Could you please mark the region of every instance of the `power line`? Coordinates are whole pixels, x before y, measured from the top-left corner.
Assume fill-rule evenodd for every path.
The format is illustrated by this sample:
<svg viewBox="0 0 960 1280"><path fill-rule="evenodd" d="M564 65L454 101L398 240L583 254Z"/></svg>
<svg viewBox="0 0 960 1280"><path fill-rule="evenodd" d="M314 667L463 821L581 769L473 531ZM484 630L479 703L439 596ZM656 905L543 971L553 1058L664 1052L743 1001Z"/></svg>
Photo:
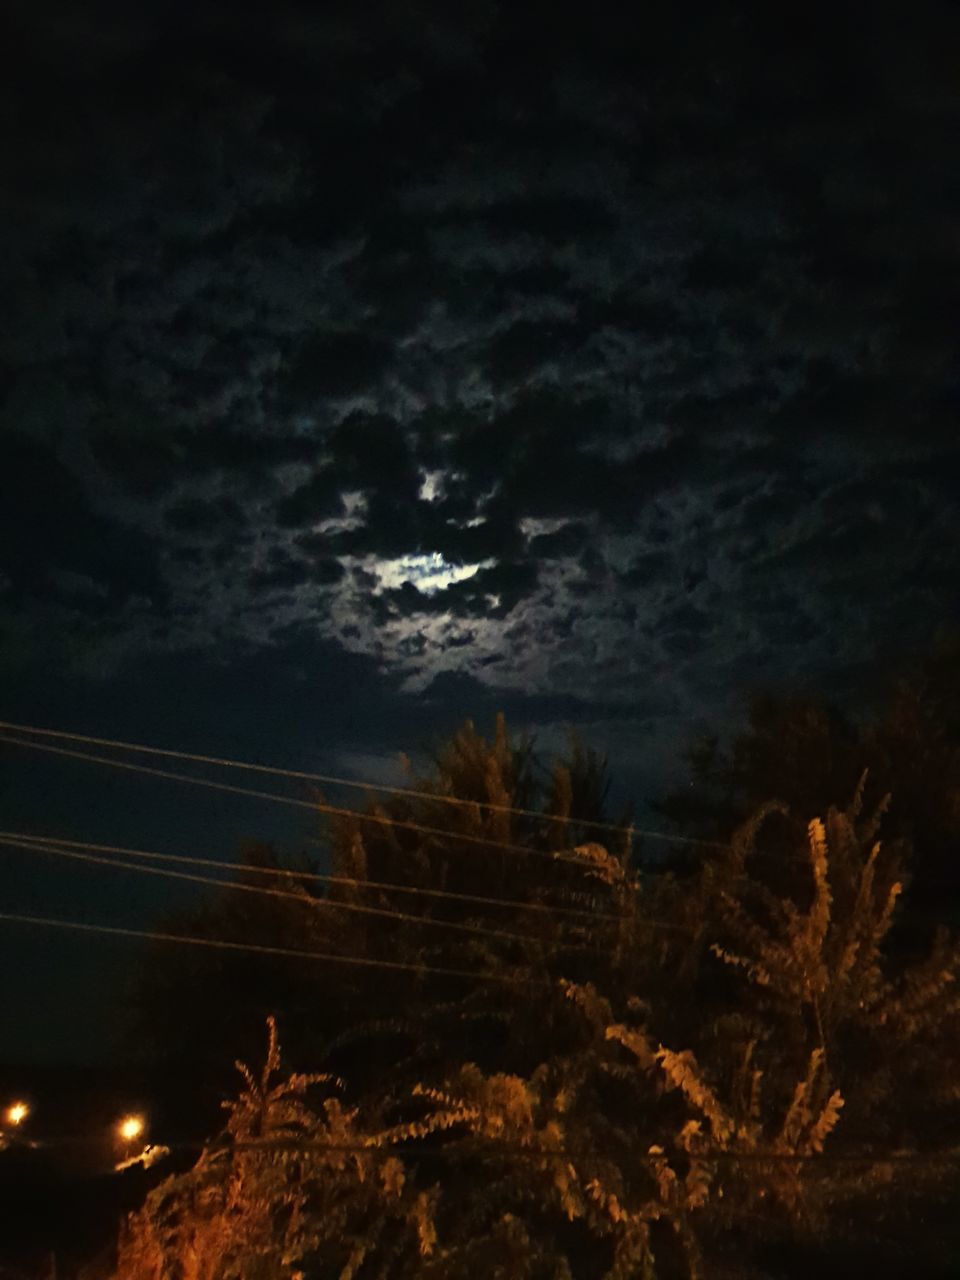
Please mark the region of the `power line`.
<svg viewBox="0 0 960 1280"><path fill-rule="evenodd" d="M623 914L596 912L587 909L476 895L445 890L367 880L324 873L283 868L262 867L246 863L155 852L138 849L22 832L0 831L0 837L15 841L55 845L171 863L206 867L216 869L363 889L393 892L472 904L561 915L598 921L618 922L624 919Z"/></svg>
<svg viewBox="0 0 960 1280"><path fill-rule="evenodd" d="M381 814L371 814L348 808L328 805L320 801L309 801L261 790L241 787L231 784L74 750L45 743L16 739L0 733L0 743L54 754L87 762L244 796L273 802L331 815L435 836L445 841L459 841L556 863L567 863L583 869L590 869L590 861L575 853L553 852L483 836L430 826ZM730 844L699 841L691 838L680 841L690 844L705 845L730 852ZM797 856L785 855L783 860L808 865L807 860ZM647 833L635 831L638 835L648 834L663 839L672 839L661 833Z"/></svg>
<svg viewBox="0 0 960 1280"><path fill-rule="evenodd" d="M544 941L528 935L452 921L446 921L399 911L322 898L267 886L254 885L159 867L138 865L72 849L57 848L53 843L20 840L0 835L0 846L12 847L32 852L39 852L109 868L255 894L261 896L296 901L313 908L326 908L368 915L430 927L451 929L475 937L487 937L536 945L545 945ZM572 946L582 950L577 944L548 943L553 948Z"/></svg>
<svg viewBox="0 0 960 1280"><path fill-rule="evenodd" d="M445 841L457 841L554 862L564 862L589 870L590 861L575 853L551 852L488 837L431 826L382 814L374 814L249 788L55 746L51 744L17 739L0 734L0 743L42 751L106 766L301 808L327 814L435 836ZM275 774L309 778L313 775L183 753L63 733L59 731L25 728L24 731L95 742L99 741L128 750L153 752L164 755L267 771ZM666 833L606 824L608 828L624 834L729 852L734 848L731 843L670 835ZM750 849L748 856L809 868L809 858L799 855ZM532 815L549 822L551 817L529 810L516 810L503 807L504 811ZM385 788L398 794L430 798L430 794L394 788ZM437 797L458 804L472 806L486 804L453 797ZM344 779L343 784L376 791L375 786ZM665 873L645 871L647 877ZM0 721L0 729L10 723Z"/></svg>
<svg viewBox="0 0 960 1280"><path fill-rule="evenodd" d="M234 759L160 748L118 740L0 721L0 729L142 753L289 778L388 794L410 799L418 799L536 819L540 821L568 822L575 826L668 842L726 849L727 845L722 842L639 829L630 824L626 825L600 820L553 817L535 810L498 804L490 801L474 801L459 797L415 789L368 783L327 774L289 769Z"/></svg>
<svg viewBox="0 0 960 1280"><path fill-rule="evenodd" d="M213 1155L229 1155L235 1152L314 1151L323 1153L411 1157L460 1158L474 1154L514 1156L533 1161L552 1160L610 1163L610 1158L590 1153L573 1152L566 1148L539 1148L490 1140L477 1141L473 1133L442 1145L404 1145L398 1142L380 1142L375 1134L369 1141L338 1142L296 1137L222 1141L219 1137L209 1140L170 1140L158 1144L170 1151L208 1151ZM908 1150L795 1152L705 1148L693 1151L684 1150L631 1153L630 1159L656 1166L672 1160L770 1164L851 1164L855 1165L886 1164L944 1164L960 1162L960 1151L954 1148L941 1152ZM57 1139L62 1143L99 1144L102 1139L82 1137Z"/></svg>
<svg viewBox="0 0 960 1280"><path fill-rule="evenodd" d="M0 733L0 742L126 770L306 809L436 836L446 840L455 840L555 862L564 862L586 868L590 864L577 854L545 851L481 836L434 827L385 815L367 814L360 811L234 785L54 746L50 744L16 739ZM731 844L688 837L674 837L664 833L607 824L610 829L647 838L731 852ZM227 764L234 762L123 743L112 740L90 739L57 731L27 728L23 731L88 741L101 741L127 750L153 752L164 755ZM779 861L808 865L807 859L796 855L774 855L751 850L751 856L774 858ZM237 761L237 767L261 769L283 776L289 772L268 766L249 766ZM529 810L508 810L509 812L526 813L549 820L549 815L539 815ZM476 803L448 796L451 802L471 806ZM289 770L290 777L313 777ZM392 788L407 796L421 794ZM351 783L369 790L377 789L366 784ZM0 721L0 729L9 723Z"/></svg>
<svg viewBox="0 0 960 1280"><path fill-rule="evenodd" d="M671 1157L691 1160L797 1164L801 1163L886 1164L946 1163L960 1161L960 1151L952 1149L944 1153L916 1151L874 1152L788 1152L752 1150L740 1151L717 1148L708 1148L698 1151L682 1150L660 1154L640 1153L630 1158L655 1165L668 1161ZM313 1149L352 1152L384 1152L393 1155L419 1155L452 1156L464 1154L455 1144L413 1149L397 1145L355 1144L328 1144L293 1139L285 1141L270 1140L231 1145L240 1149ZM537 1160L546 1159L604 1161L604 1157L574 1153L566 1149L536 1149L516 1144L491 1143L485 1149L486 1155L503 1153ZM203 1148L203 1143L163 1145Z"/></svg>
<svg viewBox="0 0 960 1280"><path fill-rule="evenodd" d="M326 962L372 968L467 979L471 981L492 981L512 985L546 988L551 984L539 980L494 973L481 973L445 967L342 955L253 943L245 943L149 930L138 930L122 927L7 912L0 912L0 921L101 935L196 946L204 948Z"/></svg>
<svg viewBox="0 0 960 1280"><path fill-rule="evenodd" d="M318 801L308 801L235 785L118 760L43 743L20 740L0 734L0 743L32 749L139 773L288 805L335 816L347 817L366 822L438 836L445 841L460 841L555 862L564 862L583 867L591 865L577 854L545 851L481 836L434 827L381 815L367 814L347 808L328 805Z"/></svg>
<svg viewBox="0 0 960 1280"><path fill-rule="evenodd" d="M312 906L328 907L434 927L444 927L474 935L542 945L545 941L526 934L429 918L386 908L379 908L303 895L269 887L157 868L138 866L95 854L109 853L159 862L330 883L359 888L401 892L511 909L530 909L548 913L560 912L594 921L622 923L632 918L629 914L596 913L581 909L524 903L517 900L488 898L442 890L433 890L283 868L274 868L66 839L58 837L0 830L0 845L121 869L278 898L300 901ZM643 927L691 935L697 930L674 922L642 917ZM737 877L738 881L749 881L749 877Z"/></svg>

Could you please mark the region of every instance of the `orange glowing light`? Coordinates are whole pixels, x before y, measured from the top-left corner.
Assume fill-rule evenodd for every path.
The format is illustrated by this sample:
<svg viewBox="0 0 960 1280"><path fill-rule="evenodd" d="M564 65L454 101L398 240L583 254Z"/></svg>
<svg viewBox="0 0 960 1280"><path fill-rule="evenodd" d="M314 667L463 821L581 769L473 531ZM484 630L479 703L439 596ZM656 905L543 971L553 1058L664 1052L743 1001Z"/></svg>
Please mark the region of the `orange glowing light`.
<svg viewBox="0 0 960 1280"><path fill-rule="evenodd" d="M143 1117L138 1115L129 1115L122 1118L117 1127L118 1136L125 1142L131 1142L143 1135L145 1128L145 1123Z"/></svg>
<svg viewBox="0 0 960 1280"><path fill-rule="evenodd" d="M16 1101L7 1107L4 1116L7 1123L12 1126L19 1126L28 1116L30 1112L30 1107L24 1102L20 1101Z"/></svg>

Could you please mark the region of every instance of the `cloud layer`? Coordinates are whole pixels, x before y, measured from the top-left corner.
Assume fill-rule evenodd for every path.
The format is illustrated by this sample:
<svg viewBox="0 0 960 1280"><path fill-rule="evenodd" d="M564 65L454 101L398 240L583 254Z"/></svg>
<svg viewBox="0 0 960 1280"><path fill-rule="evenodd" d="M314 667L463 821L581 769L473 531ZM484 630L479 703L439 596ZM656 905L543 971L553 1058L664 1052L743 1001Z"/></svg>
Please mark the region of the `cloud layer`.
<svg viewBox="0 0 960 1280"><path fill-rule="evenodd" d="M8 671L47 645L79 673L108 674L147 654L288 655L299 645L330 642L406 692L460 700L494 695L572 699L582 721L605 720L617 706L658 731L721 711L745 682L820 676L841 684L873 656L918 644L957 606L960 387L951 317L960 268L950 159L960 106L931 31L946 34L949 14L907 32L835 30L827 45L812 30L785 44L749 6L721 8L696 39L667 21L643 34L557 15L548 27L480 3L414 28L401 5L382 4L370 21L283 8L263 29L211 9L182 31L161 15L76 31L64 6L21 20L23 49L42 50L57 89L14 80L6 92L23 119L3 195L5 329L0 337L3 489L0 596Z"/></svg>

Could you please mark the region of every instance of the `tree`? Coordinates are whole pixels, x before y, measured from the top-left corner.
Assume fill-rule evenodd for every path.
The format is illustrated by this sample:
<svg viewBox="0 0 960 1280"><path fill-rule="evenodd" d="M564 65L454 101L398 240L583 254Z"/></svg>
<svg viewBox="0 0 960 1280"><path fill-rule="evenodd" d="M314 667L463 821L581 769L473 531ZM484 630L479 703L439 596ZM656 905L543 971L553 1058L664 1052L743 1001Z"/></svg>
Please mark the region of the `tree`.
<svg viewBox="0 0 960 1280"><path fill-rule="evenodd" d="M955 852L960 842L960 635L945 631L934 646L884 692L875 713L855 719L814 695L756 693L748 701L746 726L723 749L717 734L694 743L686 753L691 773L690 785L662 799L654 806L685 835L723 841L734 827L767 801L779 800L788 813L764 833L768 848L775 852L796 841L809 815L845 801L866 769L865 803L876 806L887 793L892 797L885 821L887 839L908 839L912 845L910 908L920 911L960 907L960 879Z"/></svg>
<svg viewBox="0 0 960 1280"><path fill-rule="evenodd" d="M846 810L829 809L772 859L762 837L784 810L769 804L688 875L644 876L631 865L629 839L583 842L586 822L568 801L578 787L555 770L542 808L510 815L513 798L533 799L531 755L514 750L502 724L488 745L469 726L453 741L425 790L470 801L466 807L400 796L335 825L338 866L361 885L390 884L378 900L413 917L374 929L343 900L322 915L326 943L374 960L400 956L425 966L378 997L372 986L351 990L352 1017L321 1055L323 1102L309 1103L306 1076L275 1086L279 1057L273 1032L262 1079L249 1074L223 1134L206 1148L195 1169L163 1184L126 1228L117 1280L141 1276L333 1279L500 1276L622 1280L626 1277L761 1276L780 1242L779 1275L814 1242L820 1271L843 1239L882 1235L901 1275L905 1259L893 1251L898 1235L914 1250L910 1206L947 1192L960 1138L958 952L945 933L936 934L923 957L907 957L889 945L910 858L907 841L878 842L883 805L865 809L865 781ZM459 893L491 887L512 898L509 938L427 928L427 920L506 927L480 903L409 895L412 887ZM507 865L505 844L522 841L529 855ZM430 973L454 965L471 978Z"/></svg>
<svg viewBox="0 0 960 1280"><path fill-rule="evenodd" d="M494 1026L507 1022L488 985L422 973L423 966L483 972L492 967L538 964L560 944L582 949L592 911L601 911L606 890L589 862L557 862L553 855L590 839L589 821L603 819L607 787L606 762L574 739L567 759L543 767L528 740L513 741L501 716L489 743L469 723L436 750L431 771L411 780L412 795L387 795L354 814L317 818L328 857L283 866L270 848L253 844L244 852L250 871L239 877L247 890L213 891L195 908L169 914L162 923L166 931L369 960L371 967L212 951L173 951L158 943L132 985L129 1007L130 1043L146 1059L184 1068L222 1088L227 1083L235 1054L253 1057L265 1016L280 1012L294 1060L315 1062L333 1052L344 1069L371 1052L359 1035L360 1024L379 1027L383 1050L401 1054L404 1043L432 1041L421 1020L449 1001L464 1003L464 1023L492 1042ZM620 852L629 850L628 828L624 825ZM322 868L333 882L308 878Z"/></svg>
<svg viewBox="0 0 960 1280"><path fill-rule="evenodd" d="M356 1275L368 1254L385 1247L397 1260L429 1254L433 1236L429 1197L410 1189L400 1160L379 1155L379 1137L361 1128L355 1111L343 1106L335 1095L336 1082L326 1074L294 1075L279 1081L280 1054L275 1022L270 1018L267 1057L259 1078L238 1062L245 1086L236 1099L226 1104L228 1119L221 1139L205 1148L191 1171L165 1180L149 1194L142 1209L126 1222L118 1245L117 1280L166 1280L173 1274L188 1280L270 1280L304 1275L298 1264L309 1256L314 1274ZM329 1095L319 1107L307 1105L305 1093L317 1085L327 1086Z"/></svg>

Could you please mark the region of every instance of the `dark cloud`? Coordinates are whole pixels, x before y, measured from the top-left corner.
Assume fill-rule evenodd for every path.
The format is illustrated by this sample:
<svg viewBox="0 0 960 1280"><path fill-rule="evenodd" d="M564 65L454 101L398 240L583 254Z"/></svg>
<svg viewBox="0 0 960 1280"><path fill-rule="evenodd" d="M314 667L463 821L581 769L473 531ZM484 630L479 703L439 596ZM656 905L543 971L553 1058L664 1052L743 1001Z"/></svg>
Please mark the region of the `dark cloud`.
<svg viewBox="0 0 960 1280"><path fill-rule="evenodd" d="M132 494L138 497L148 499L157 497L173 486L181 472L182 454L173 438L161 433L140 432L131 426L115 419L109 428L96 430L90 440L90 447L97 462Z"/></svg>
<svg viewBox="0 0 960 1280"><path fill-rule="evenodd" d="M97 513L89 503L82 481L47 448L23 436L10 436L3 441L3 500L0 504L0 568L18 597L41 597L51 584L51 572L65 571L88 578L118 606L132 595L160 596L164 593L153 546L143 532Z"/></svg>
<svg viewBox="0 0 960 1280"><path fill-rule="evenodd" d="M667 632L673 632L677 631L699 635L707 631L711 625L711 619L706 613L689 602L685 602L664 617L664 622Z"/></svg>
<svg viewBox="0 0 960 1280"><path fill-rule="evenodd" d="M298 407L309 408L329 398L343 397L368 391L377 384L389 366L392 358L390 347L383 341L362 331L320 334L304 339L290 363L285 379L285 392L292 404Z"/></svg>
<svg viewBox="0 0 960 1280"><path fill-rule="evenodd" d="M248 578L248 586L255 591L270 591L301 586L308 581L310 574L309 567L306 562L274 550L266 566L251 573Z"/></svg>
<svg viewBox="0 0 960 1280"><path fill-rule="evenodd" d="M531 538L529 546L529 554L534 559L549 559L557 557L574 556L581 551L591 535L589 525L582 521L572 520L554 531L537 535Z"/></svg>
<svg viewBox="0 0 960 1280"><path fill-rule="evenodd" d="M491 203L484 206L480 215L480 224L491 235L529 235L555 245L579 244L584 240L610 232L616 224L616 217L600 198L557 193ZM464 212L453 210L439 219L441 224L446 220L462 221ZM568 134L562 141L569 147L570 139Z"/></svg>
<svg viewBox="0 0 960 1280"><path fill-rule="evenodd" d="M625 587L644 587L661 580L670 572L674 565L673 557L666 552L648 552L633 559L628 568L620 577Z"/></svg>
<svg viewBox="0 0 960 1280"><path fill-rule="evenodd" d="M320 448L319 439L309 435L256 435L218 426L205 431L139 431L132 421L115 418L109 426L96 428L91 437L91 447L96 460L134 495L149 498L157 496L179 479L190 476L200 479L221 473L262 480L265 473L286 464L312 462Z"/></svg>
<svg viewBox="0 0 960 1280"><path fill-rule="evenodd" d="M282 527L300 527L310 522L341 513L343 509L342 496L343 487L339 475L333 466L325 466L319 470L307 481L296 488L277 503L274 509L277 522Z"/></svg>
<svg viewBox="0 0 960 1280"><path fill-rule="evenodd" d="M529 379L549 365L561 365L570 359L587 340L590 332L577 321L530 320L519 319L499 334L490 342L483 358L485 370L496 392L508 390Z"/></svg>
<svg viewBox="0 0 960 1280"><path fill-rule="evenodd" d="M4 90L15 117L0 204L6 325L0 337L3 606L21 656L42 632L80 635L63 660L115 671L130 653L286 654L310 635L355 650L357 679L376 671L434 697L486 699L492 684L593 701L654 680L669 684L669 706L648 711L656 724L699 706L756 669L848 670L886 632L904 638L956 607L959 457L954 446L959 393L951 318L959 268L951 171L958 105L946 53L957 22L926 3L896 29L880 14L868 31L836 14L826 40L812 11L788 43L756 5L714 11L694 27L665 8L636 26L565 7L543 16L519 6L379 3L363 24L342 4L317 16L283 3L264 18L214 5L178 14L102 12L83 29L59 2L30 15L17 0L15 49Z"/></svg>
<svg viewBox="0 0 960 1280"><path fill-rule="evenodd" d="M194 534L211 534L222 530L226 526L240 526L244 521L244 514L238 502L232 498L225 497L218 500L211 500L200 498L183 499L166 510L165 515L166 522L179 533Z"/></svg>
<svg viewBox="0 0 960 1280"><path fill-rule="evenodd" d="M329 444L344 488L386 490L402 499L415 498L419 485L411 451L401 425L386 415L372 415L353 413L342 420L330 437Z"/></svg>
<svg viewBox="0 0 960 1280"><path fill-rule="evenodd" d="M462 595L476 598L483 594L497 598L498 603L492 604L490 610L493 616L505 616L526 596L533 590L538 580L538 568L535 562L503 560L491 568L481 570L465 584L457 584L449 590L456 591L459 586Z"/></svg>
<svg viewBox="0 0 960 1280"><path fill-rule="evenodd" d="M325 586L331 586L338 582L344 577L345 569L339 561L331 558L317 560L312 563L309 570L310 580L318 585Z"/></svg>

